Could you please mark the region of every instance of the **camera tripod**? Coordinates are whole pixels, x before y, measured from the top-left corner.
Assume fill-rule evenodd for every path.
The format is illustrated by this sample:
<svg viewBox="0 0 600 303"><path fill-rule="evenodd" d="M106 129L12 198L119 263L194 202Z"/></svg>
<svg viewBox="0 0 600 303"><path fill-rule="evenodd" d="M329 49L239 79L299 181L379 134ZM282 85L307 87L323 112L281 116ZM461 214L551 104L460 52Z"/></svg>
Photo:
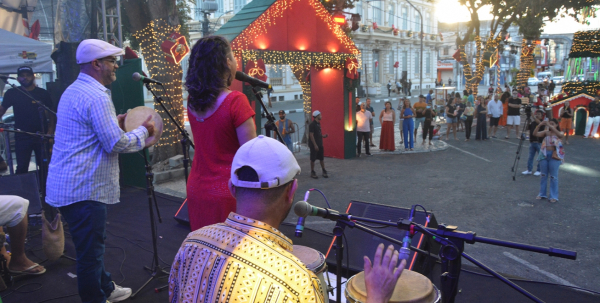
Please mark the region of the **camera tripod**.
<svg viewBox="0 0 600 303"><path fill-rule="evenodd" d="M516 180L516 176L518 165L521 155L521 150L524 142L526 138L525 131L530 129L529 128L531 123L531 109L526 109L526 117L525 126L521 134L516 154L514 162L512 167L511 170L513 174L512 178L514 182Z"/></svg>

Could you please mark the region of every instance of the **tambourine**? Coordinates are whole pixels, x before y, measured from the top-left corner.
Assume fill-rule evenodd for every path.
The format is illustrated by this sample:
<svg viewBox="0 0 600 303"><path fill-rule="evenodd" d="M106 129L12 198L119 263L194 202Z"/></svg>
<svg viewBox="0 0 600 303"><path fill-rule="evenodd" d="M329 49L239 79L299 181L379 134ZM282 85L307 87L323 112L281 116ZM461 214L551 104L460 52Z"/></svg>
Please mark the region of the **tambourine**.
<svg viewBox="0 0 600 303"><path fill-rule="evenodd" d="M125 131L129 132L137 128L143 124L149 116L153 116L154 126L154 134L146 139L146 147L151 146L158 142L162 134L163 130L163 121L159 114L153 109L145 106L138 106L128 112L125 121Z"/></svg>

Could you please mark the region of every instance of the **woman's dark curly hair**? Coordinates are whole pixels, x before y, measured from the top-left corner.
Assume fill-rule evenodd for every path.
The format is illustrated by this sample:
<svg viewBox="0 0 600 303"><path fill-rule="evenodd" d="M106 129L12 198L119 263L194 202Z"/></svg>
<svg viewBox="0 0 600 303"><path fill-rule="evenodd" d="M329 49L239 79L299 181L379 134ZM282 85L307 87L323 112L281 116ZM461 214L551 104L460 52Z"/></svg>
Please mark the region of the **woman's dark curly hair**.
<svg viewBox="0 0 600 303"><path fill-rule="evenodd" d="M185 85L189 94L189 106L193 109L201 112L206 110L214 104L222 90L230 85L231 70L227 63L227 59L231 50L229 43L226 39L220 36L208 36L197 41L192 50L189 60L189 66L186 78Z"/></svg>

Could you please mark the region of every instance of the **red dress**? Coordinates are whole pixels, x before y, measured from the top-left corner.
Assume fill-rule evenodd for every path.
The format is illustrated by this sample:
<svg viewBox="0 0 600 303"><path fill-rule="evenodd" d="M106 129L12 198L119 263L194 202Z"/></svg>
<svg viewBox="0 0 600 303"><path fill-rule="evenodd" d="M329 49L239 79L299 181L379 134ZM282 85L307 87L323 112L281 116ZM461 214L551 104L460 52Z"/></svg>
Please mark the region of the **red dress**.
<svg viewBox="0 0 600 303"><path fill-rule="evenodd" d="M224 222L229 213L236 210L236 201L228 189L228 184L233 157L240 146L237 135L236 130L242 123L255 115L246 96L242 92L232 91L224 100L217 110L209 117L205 119L198 119L191 115L189 119L195 144L194 156L187 186L187 194L189 218L192 231L213 224Z"/></svg>

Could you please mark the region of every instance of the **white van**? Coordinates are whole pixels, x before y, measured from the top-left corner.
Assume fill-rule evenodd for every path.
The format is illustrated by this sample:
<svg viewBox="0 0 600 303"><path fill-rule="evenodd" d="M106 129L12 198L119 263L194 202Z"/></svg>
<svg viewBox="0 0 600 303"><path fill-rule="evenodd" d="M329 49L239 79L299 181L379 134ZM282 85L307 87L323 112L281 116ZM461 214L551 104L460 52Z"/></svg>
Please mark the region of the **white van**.
<svg viewBox="0 0 600 303"><path fill-rule="evenodd" d="M547 78L550 79L553 77L553 73L548 71L544 72L541 72L537 74L537 78L541 81L542 81Z"/></svg>

